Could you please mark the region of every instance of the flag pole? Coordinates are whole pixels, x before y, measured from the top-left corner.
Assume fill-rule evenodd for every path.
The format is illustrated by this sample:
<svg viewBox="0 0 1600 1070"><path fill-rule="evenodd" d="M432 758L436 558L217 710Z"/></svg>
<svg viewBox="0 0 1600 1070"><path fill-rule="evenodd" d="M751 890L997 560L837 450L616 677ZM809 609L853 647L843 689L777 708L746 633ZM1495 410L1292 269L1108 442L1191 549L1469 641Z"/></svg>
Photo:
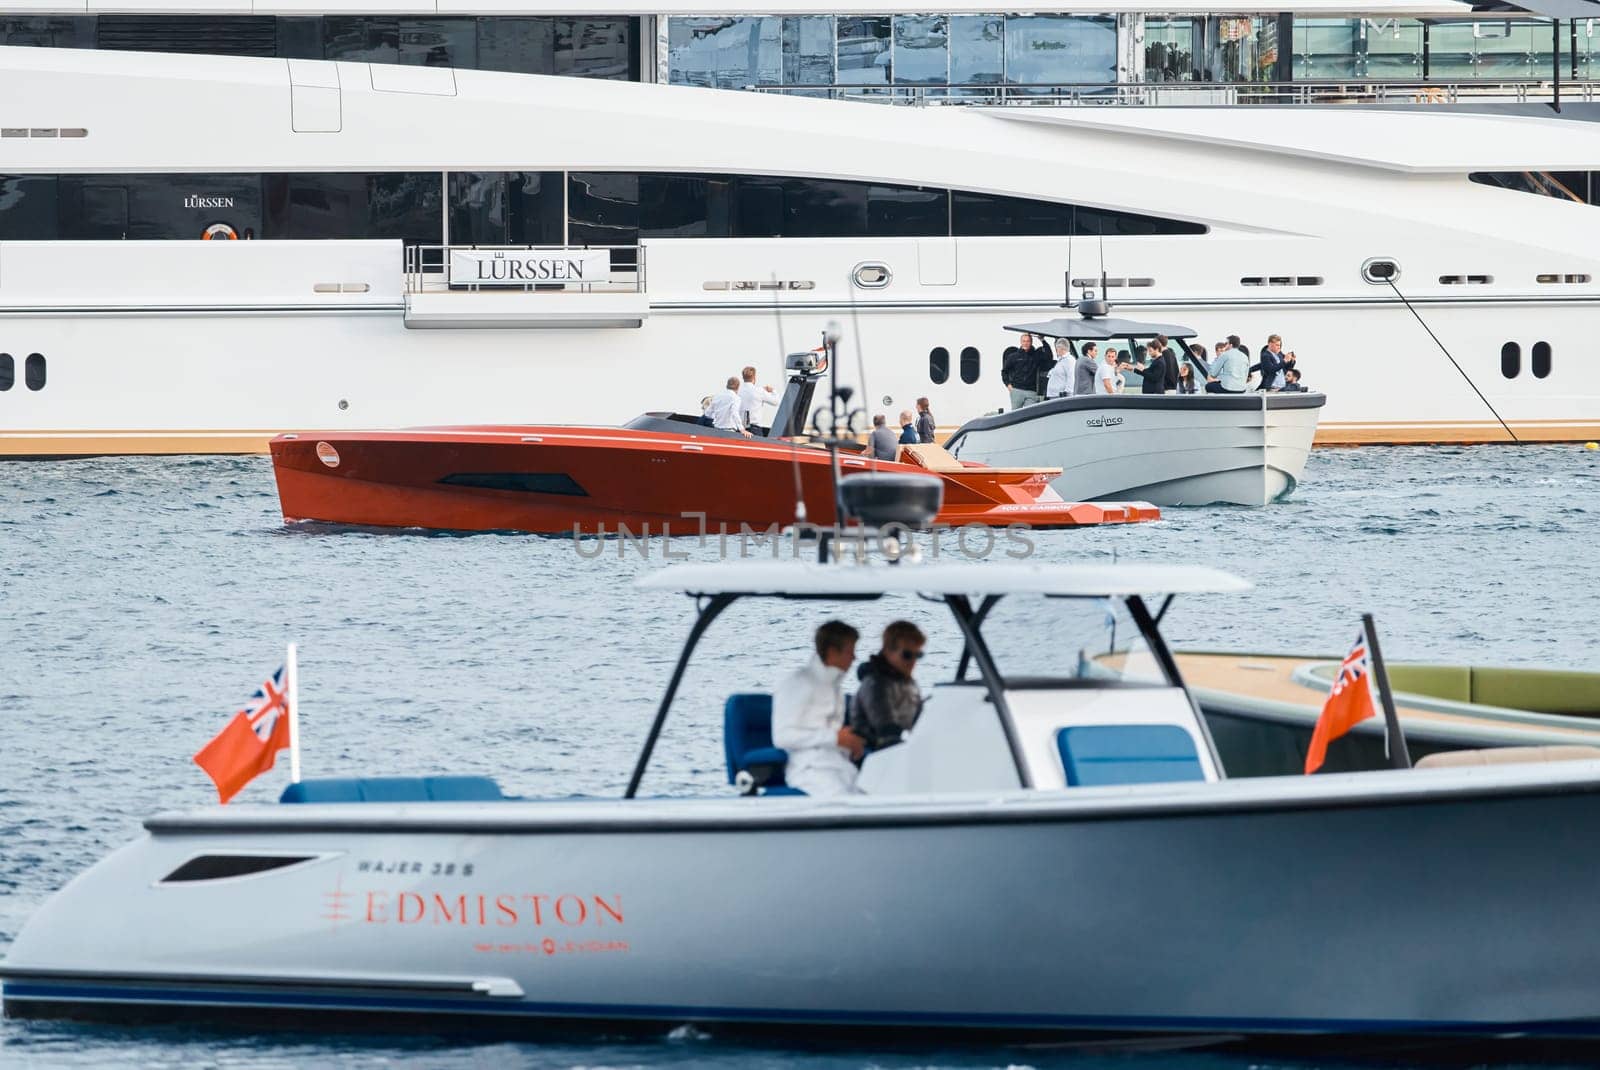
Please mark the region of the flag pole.
<svg viewBox="0 0 1600 1070"><path fill-rule="evenodd" d="M1373 683L1378 692L1386 723L1386 751L1391 768L1411 769L1412 764L1404 734L1399 722L1377 636L1372 614L1363 614L1362 621L1366 639L1373 666Z"/></svg>
<svg viewBox="0 0 1600 1070"><path fill-rule="evenodd" d="M290 768L291 782L297 783L301 780L300 749L298 721L298 684L297 645L292 642L287 646L286 666L288 697L289 738L290 742Z"/></svg>

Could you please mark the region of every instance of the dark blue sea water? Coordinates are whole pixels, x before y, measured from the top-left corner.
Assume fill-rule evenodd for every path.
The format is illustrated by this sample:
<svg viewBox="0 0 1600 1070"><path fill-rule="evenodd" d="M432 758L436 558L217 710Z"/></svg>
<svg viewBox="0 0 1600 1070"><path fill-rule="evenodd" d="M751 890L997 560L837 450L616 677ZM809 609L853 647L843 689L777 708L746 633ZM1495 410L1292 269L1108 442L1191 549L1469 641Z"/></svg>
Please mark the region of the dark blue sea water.
<svg viewBox="0 0 1600 1070"><path fill-rule="evenodd" d="M456 537L284 528L265 458L0 463L0 955L49 892L136 833L152 811L213 804L210 785L189 758L298 641L306 774L455 772L495 774L508 790L527 795L619 792L690 619L685 597L635 591L634 580L663 561L614 544L590 561L569 540L511 535ZM1218 564L1256 580L1252 593L1176 603L1165 628L1176 644L1340 653L1353 636L1361 611L1376 613L1389 657L1597 668L1600 453L1565 447L1319 450L1292 500L1266 509L1173 510L1157 525L1035 535L1037 558ZM1032 1066L1220 1068L1331 1065L1330 1061L1040 1050L853 1052L736 1046L715 1036L673 1034L642 1042L493 1043L116 1029L0 1021L0 1066L254 1066L653 1067L692 1065L814 1067ZM807 632L829 607L746 604L713 628L664 737L646 789L661 792L722 791L720 700L727 691L768 684L800 657ZM869 633L900 612L931 626L926 677L949 673L952 630L923 606L832 607ZM1046 606L995 621L1001 641L1048 648L1052 635ZM284 783L283 763L242 797L269 802ZM677 550L703 560L719 552L684 539Z"/></svg>

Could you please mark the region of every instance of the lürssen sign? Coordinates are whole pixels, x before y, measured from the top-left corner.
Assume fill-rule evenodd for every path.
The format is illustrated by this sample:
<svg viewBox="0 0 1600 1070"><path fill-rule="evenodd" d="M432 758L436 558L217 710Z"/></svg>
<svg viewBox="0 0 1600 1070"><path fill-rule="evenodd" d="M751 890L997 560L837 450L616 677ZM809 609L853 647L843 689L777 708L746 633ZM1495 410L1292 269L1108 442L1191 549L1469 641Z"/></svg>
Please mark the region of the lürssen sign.
<svg viewBox="0 0 1600 1070"><path fill-rule="evenodd" d="M521 250L491 249L453 250L449 259L449 284L489 287L523 287L533 285L571 285L611 282L610 249L572 250L548 249Z"/></svg>

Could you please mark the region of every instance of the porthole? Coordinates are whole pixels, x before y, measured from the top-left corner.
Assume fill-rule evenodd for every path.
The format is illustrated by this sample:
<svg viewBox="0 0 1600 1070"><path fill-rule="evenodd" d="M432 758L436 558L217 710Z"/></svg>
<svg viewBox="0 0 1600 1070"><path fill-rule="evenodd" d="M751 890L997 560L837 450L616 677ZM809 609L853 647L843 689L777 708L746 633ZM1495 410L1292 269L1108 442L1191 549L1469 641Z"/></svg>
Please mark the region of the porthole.
<svg viewBox="0 0 1600 1070"><path fill-rule="evenodd" d="M1396 261L1386 258L1372 258L1363 263L1361 270L1362 276L1367 282L1377 284L1384 284L1396 281L1400 276L1400 270Z"/></svg>
<svg viewBox="0 0 1600 1070"><path fill-rule="evenodd" d="M1507 342L1502 347L1500 356L1501 370L1503 377L1514 380L1520 373L1521 361L1521 349L1519 344L1515 342Z"/></svg>
<svg viewBox="0 0 1600 1070"><path fill-rule="evenodd" d="M1552 348L1548 342L1538 341L1531 348L1531 370L1534 377L1538 379L1543 379L1549 376L1551 369Z"/></svg>
<svg viewBox="0 0 1600 1070"><path fill-rule="evenodd" d="M941 385L948 381L950 370L950 353L946 347L935 347L929 353L929 377L934 384Z"/></svg>
<svg viewBox="0 0 1600 1070"><path fill-rule="evenodd" d="M962 349L960 356L960 377L963 382L970 385L978 381L980 373L980 353L977 348L969 346Z"/></svg>
<svg viewBox="0 0 1600 1070"><path fill-rule="evenodd" d="M852 280L857 287L870 289L885 288L892 279L892 273L886 264L875 262L868 262L857 265L852 272Z"/></svg>
<svg viewBox="0 0 1600 1070"><path fill-rule="evenodd" d="M11 389L15 381L15 361L10 353L0 353L0 393Z"/></svg>
<svg viewBox="0 0 1600 1070"><path fill-rule="evenodd" d="M24 367L24 378L27 388L32 391L39 391L44 387L46 380L46 364L45 357L39 353L31 353L26 359Z"/></svg>

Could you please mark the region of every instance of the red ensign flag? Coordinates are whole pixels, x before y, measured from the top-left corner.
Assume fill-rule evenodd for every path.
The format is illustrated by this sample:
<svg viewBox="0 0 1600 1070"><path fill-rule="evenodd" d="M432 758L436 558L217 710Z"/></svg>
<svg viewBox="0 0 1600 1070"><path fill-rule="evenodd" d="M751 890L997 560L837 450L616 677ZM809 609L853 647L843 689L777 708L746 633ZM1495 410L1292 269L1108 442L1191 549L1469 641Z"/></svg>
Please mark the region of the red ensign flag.
<svg viewBox="0 0 1600 1070"><path fill-rule="evenodd" d="M285 668L281 667L264 682L243 710L239 711L221 732L194 756L194 760L215 782L222 803L227 803L257 775L274 767L276 752L291 746L289 701L285 687Z"/></svg>
<svg viewBox="0 0 1600 1070"><path fill-rule="evenodd" d="M1348 732L1356 723L1377 715L1371 687L1372 668L1365 634L1359 636L1342 663L1314 730L1306 758L1305 773L1312 774L1325 762L1327 744Z"/></svg>

